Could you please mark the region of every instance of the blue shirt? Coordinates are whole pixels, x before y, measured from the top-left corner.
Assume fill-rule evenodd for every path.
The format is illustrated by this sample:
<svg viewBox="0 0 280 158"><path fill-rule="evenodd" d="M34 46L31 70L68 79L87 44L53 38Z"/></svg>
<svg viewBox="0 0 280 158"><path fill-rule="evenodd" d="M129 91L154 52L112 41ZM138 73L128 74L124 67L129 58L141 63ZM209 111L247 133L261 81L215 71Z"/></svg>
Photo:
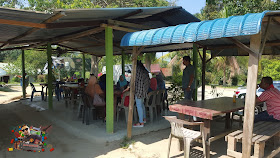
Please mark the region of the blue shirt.
<svg viewBox="0 0 280 158"><path fill-rule="evenodd" d="M184 89L188 88L190 80L191 75L195 76L194 75L194 68L193 66L189 64L183 71L182 84L182 88ZM194 81L195 83L194 79L190 87L192 89L196 88L195 87L195 85Z"/></svg>

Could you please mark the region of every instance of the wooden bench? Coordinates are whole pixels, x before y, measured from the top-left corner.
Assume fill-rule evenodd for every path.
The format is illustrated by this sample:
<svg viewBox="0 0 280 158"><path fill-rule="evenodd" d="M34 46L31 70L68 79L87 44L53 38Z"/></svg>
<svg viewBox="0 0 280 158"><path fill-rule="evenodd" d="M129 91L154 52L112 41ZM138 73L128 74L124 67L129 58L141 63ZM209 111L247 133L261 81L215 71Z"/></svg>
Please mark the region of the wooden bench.
<svg viewBox="0 0 280 158"><path fill-rule="evenodd" d="M253 150L254 148L254 155L250 157L253 158L260 158L264 157L264 152L265 144L267 140L274 136L274 147L277 147L277 149L272 151L272 153L267 157L272 157L276 155L276 154L280 152L279 142L280 134L280 122L259 122L254 124L252 140L252 145L254 145ZM243 130L238 130L231 133L225 137L226 141L228 142L227 155L235 157L242 157L242 153L237 151L236 150L236 146L237 142L241 142L242 143L243 134Z"/></svg>

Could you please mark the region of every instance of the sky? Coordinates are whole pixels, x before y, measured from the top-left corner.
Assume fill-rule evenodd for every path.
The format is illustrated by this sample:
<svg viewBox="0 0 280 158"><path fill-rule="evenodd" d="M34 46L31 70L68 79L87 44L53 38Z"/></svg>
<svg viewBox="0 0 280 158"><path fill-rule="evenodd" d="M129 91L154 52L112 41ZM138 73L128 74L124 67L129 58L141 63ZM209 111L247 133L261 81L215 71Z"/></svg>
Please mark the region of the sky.
<svg viewBox="0 0 280 158"><path fill-rule="evenodd" d="M181 6L187 11L192 14L199 13L200 13L200 11L206 4L206 0L177 0L177 3L176 1L177 6ZM165 52L161 53L157 53L156 56L158 58L162 56L163 55L167 54L169 52ZM168 58L167 60L169 60Z"/></svg>
<svg viewBox="0 0 280 158"><path fill-rule="evenodd" d="M181 6L187 11L191 13L191 14L200 13L200 11L206 4L206 0L177 0L176 4L178 5L176 6Z"/></svg>

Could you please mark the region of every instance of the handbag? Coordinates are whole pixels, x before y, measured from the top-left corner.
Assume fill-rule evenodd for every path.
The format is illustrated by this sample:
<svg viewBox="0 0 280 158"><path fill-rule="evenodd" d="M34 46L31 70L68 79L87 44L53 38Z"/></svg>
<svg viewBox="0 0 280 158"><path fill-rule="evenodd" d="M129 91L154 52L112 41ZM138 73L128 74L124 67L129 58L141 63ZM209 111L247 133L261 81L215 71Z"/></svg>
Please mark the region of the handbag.
<svg viewBox="0 0 280 158"><path fill-rule="evenodd" d="M103 97L102 99L98 94L94 94L93 103L94 106L105 106L106 104L104 100L103 101Z"/></svg>

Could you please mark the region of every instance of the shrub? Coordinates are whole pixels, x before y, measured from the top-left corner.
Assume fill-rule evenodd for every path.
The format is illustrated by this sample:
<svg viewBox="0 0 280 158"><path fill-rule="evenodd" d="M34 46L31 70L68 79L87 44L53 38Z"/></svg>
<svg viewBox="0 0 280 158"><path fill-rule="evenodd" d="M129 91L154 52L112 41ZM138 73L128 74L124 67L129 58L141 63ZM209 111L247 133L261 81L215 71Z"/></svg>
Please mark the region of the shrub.
<svg viewBox="0 0 280 158"><path fill-rule="evenodd" d="M231 78L232 80L232 86L237 86L238 84L238 76L236 75Z"/></svg>
<svg viewBox="0 0 280 158"><path fill-rule="evenodd" d="M47 75L38 75L37 78L37 82L46 82L46 78L44 77Z"/></svg>

